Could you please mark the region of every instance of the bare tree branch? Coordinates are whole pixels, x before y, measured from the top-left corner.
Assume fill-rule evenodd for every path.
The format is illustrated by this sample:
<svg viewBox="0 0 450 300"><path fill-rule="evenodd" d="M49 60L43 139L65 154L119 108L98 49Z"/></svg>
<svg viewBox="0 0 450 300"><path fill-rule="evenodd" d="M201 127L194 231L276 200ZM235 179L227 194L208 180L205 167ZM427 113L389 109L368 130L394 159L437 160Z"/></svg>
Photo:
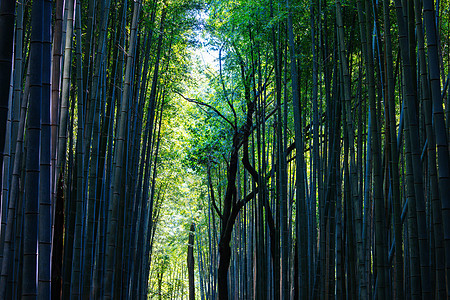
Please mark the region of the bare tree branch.
<svg viewBox="0 0 450 300"><path fill-rule="evenodd" d="M236 130L236 128L234 124L214 107L206 103L193 99L184 96L184 95L177 91L173 91L187 101L199 105L207 107L212 110L224 120L231 125L232 128Z"/></svg>

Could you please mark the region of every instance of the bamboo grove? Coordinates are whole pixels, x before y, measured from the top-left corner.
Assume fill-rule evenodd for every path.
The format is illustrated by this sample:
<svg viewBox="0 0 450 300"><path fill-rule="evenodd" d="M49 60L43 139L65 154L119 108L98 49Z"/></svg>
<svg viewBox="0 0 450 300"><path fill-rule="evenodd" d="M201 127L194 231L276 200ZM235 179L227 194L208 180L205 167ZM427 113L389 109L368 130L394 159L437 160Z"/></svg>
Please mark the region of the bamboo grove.
<svg viewBox="0 0 450 300"><path fill-rule="evenodd" d="M313 1L285 1L211 2L208 22L214 46L218 52L218 68L216 76L211 78L214 94L210 99L190 99L205 111L204 122L216 122L216 128L197 135L207 139L199 145L196 141L190 158L204 175L208 191L205 230L197 226L201 299L447 299L449 291L449 164L449 51L449 3L429 1ZM218 140L229 140L225 147Z"/></svg>
<svg viewBox="0 0 450 300"><path fill-rule="evenodd" d="M24 1L0 0L0 141L1 156L0 299L181 299L447 299L450 294L450 91L450 1L425 0L370 1L366 0L298 0L196 1L38 0ZM183 257L170 256L161 243L165 210L182 210L181 205L190 207L181 246ZM201 67L192 54L205 42L217 58L211 67ZM183 205L176 191L194 181ZM170 291L163 293L163 277L168 277ZM195 35L202 31L204 41Z"/></svg>
<svg viewBox="0 0 450 300"><path fill-rule="evenodd" d="M93 299L146 298L152 240L154 233L153 218L158 197L155 193L161 122L169 92L181 80L185 62L183 56L188 44L187 32L196 22L188 12L196 8L197 4L184 2L98 1L5 1L1 0L1 55L2 109L1 124L3 155L1 216L0 299Z"/></svg>

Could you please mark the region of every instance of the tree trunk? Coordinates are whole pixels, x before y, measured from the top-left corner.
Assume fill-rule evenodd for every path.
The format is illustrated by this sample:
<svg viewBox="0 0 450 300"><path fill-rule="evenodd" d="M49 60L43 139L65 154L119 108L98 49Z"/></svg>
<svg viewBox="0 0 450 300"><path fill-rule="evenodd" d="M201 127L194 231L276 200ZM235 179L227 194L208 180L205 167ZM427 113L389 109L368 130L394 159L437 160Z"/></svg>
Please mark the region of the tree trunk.
<svg viewBox="0 0 450 300"><path fill-rule="evenodd" d="M189 286L189 300L195 300L195 288L194 275L195 270L194 249L194 245L195 229L195 225L193 222L190 227L188 244L187 265L188 270Z"/></svg>

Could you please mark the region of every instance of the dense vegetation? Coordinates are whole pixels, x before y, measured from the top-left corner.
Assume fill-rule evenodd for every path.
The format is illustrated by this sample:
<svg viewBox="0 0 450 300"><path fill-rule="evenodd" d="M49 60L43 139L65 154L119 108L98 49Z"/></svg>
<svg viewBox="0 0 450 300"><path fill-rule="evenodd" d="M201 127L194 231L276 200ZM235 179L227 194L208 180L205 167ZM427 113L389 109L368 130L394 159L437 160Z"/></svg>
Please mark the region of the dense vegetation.
<svg viewBox="0 0 450 300"><path fill-rule="evenodd" d="M0 263L0 299L195 299L447 299L450 295L450 92L450 2L446 0L345 1L209 0L120 1L116 0L34 0L24 1L0 0L0 172L1 192Z"/></svg>

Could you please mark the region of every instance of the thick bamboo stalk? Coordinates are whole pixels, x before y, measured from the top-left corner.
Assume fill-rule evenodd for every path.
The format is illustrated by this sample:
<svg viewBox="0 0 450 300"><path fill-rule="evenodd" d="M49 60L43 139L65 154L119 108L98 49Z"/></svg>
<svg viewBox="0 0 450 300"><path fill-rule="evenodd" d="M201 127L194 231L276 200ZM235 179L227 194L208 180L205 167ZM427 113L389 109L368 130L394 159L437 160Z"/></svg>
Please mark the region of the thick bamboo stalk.
<svg viewBox="0 0 450 300"><path fill-rule="evenodd" d="M42 93L41 139L40 152L39 204L39 213L39 243L38 250L39 254L38 259L38 299L47 300L51 298L51 234L52 230L51 213L51 28L52 6L51 0L44 1L43 28L43 48Z"/></svg>
<svg viewBox="0 0 450 300"><path fill-rule="evenodd" d="M427 32L427 50L430 74L430 80L433 116L433 127L436 138L436 142L438 158L439 191L441 198L444 230L446 265L447 287L447 293L450 293L450 280L448 280L450 273L450 202L449 198L450 190L450 164L448 142L448 137L445 129L450 120L444 118L443 105L443 100L441 94L441 86L439 72L439 57L438 50L439 38L433 16L439 14L434 10L433 1L425 0L423 3L425 23Z"/></svg>
<svg viewBox="0 0 450 300"><path fill-rule="evenodd" d="M23 272L21 297L24 299L34 299L37 295L37 276L38 272L37 265L37 256L39 213L38 214L39 202L40 147L41 141L41 122L43 63L42 59L43 55L43 29L44 3L40 1L35 1L32 6L31 24L30 65L30 99L27 129L26 179L25 186L23 244L23 263L22 268Z"/></svg>
<svg viewBox="0 0 450 300"><path fill-rule="evenodd" d="M297 181L296 196L296 212L297 216L296 221L296 236L298 240L297 244L299 257L298 261L299 277L293 279L298 282L299 298L305 298L309 296L308 278L307 251L307 243L308 237L306 227L306 209L305 186L304 169L303 136L301 122L300 98L299 95L299 82L298 77L294 37L292 19L292 14L290 13L288 17L288 28L289 46L291 66L292 88L293 102L295 141L296 151L296 177ZM287 2L287 6L289 9L289 2Z"/></svg>
<svg viewBox="0 0 450 300"><path fill-rule="evenodd" d="M3 163L3 153L5 145L6 131L6 127L8 115L8 105L9 95L11 91L10 82L12 71L13 48L14 32L15 10L15 1L11 0L5 0L0 3L0 35L2 38L2 42L0 46L0 122L0 183L2 183Z"/></svg>

